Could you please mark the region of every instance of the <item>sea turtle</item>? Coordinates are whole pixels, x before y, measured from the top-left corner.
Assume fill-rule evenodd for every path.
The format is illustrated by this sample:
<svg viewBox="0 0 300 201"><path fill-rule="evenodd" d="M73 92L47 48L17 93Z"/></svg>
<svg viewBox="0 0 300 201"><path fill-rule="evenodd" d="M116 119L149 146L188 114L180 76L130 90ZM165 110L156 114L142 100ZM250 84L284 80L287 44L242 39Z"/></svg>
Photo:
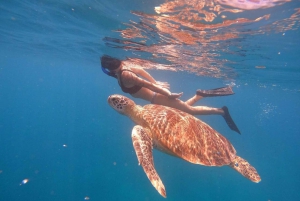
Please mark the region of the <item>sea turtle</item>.
<svg viewBox="0 0 300 201"><path fill-rule="evenodd" d="M129 117L137 124L132 131L132 139L134 148L139 162L142 166L148 178L159 193L166 198L166 193L165 188L154 166L152 151L153 147L168 154L175 156L192 163L208 166L219 166L228 165L252 181L258 183L261 179L255 168L250 165L246 160L236 155L236 151L229 141L215 130L205 123L191 115L182 111L172 108L160 105L150 104L144 106L136 105L134 101L121 95L112 95L108 97L108 104L118 112Z"/></svg>

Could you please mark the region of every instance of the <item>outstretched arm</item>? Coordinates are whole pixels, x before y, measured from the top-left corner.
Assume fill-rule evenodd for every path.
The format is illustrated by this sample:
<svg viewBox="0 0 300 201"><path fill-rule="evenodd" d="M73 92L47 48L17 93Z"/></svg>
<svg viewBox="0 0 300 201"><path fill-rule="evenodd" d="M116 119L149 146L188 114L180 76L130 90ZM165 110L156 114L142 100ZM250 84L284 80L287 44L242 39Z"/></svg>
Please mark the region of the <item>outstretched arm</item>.
<svg viewBox="0 0 300 201"><path fill-rule="evenodd" d="M148 72L141 68L131 68L133 71L134 72L139 75L146 79L152 83L156 83L156 81Z"/></svg>
<svg viewBox="0 0 300 201"><path fill-rule="evenodd" d="M129 85L136 85L147 88L153 91L169 97L170 98L178 98L183 94L181 93L171 93L168 89L164 88L159 85L155 83L150 82L135 75L135 74L128 71L123 71L122 74L121 78L123 83Z"/></svg>
<svg viewBox="0 0 300 201"><path fill-rule="evenodd" d="M170 88L168 83L166 82L164 82L156 81L148 72L141 68L131 68L135 73L141 76L150 82L154 84L156 84L163 88L167 88L168 89Z"/></svg>

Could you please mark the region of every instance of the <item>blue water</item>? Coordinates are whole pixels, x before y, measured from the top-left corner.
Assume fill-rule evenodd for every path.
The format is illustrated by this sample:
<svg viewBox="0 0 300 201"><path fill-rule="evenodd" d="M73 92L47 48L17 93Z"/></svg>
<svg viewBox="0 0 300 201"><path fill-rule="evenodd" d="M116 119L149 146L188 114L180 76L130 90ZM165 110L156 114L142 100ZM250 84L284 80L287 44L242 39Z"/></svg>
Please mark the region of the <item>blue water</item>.
<svg viewBox="0 0 300 201"><path fill-rule="evenodd" d="M87 200L164 200L152 186L138 163L131 141L131 130L134 125L127 117L119 115L109 107L106 100L109 95L116 93L123 94L115 81L101 72L99 61L99 56L105 53L121 58L134 55L143 59L144 54L122 49L114 49L105 45L102 38L107 36L121 38L117 30L127 28L124 24L130 21L139 22L139 17L130 13L131 10L155 14L153 7L163 4L162 0L144 2L135 0L127 1L112 0L108 1L13 1L0 1L0 183L0 200L6 201L23 200L60 200L64 201ZM228 129L222 118L217 116L198 116L229 139L236 149L238 154L249 161L258 171L263 181L257 184L251 182L227 166L221 167L209 167L194 165L154 150L154 159L157 170L166 188L168 200L180 200L265 201L300 200L300 164L299 160L300 148L300 72L299 65L300 45L299 20L291 29L283 31L271 31L265 34L244 36L233 43L242 47L243 55L215 50L222 55L218 58L233 61L225 64L235 76L228 79L197 75L183 71L173 72L169 71L149 70L156 79L170 82L172 92L184 92L182 99L187 99L193 95L198 88L213 88L232 83L235 96L202 99L198 104L216 107L227 105L243 135L239 135ZM299 1L293 1L267 10L275 17L257 24L249 24L247 28L254 30L290 15L294 9L300 7ZM139 104L145 105L146 101L134 100ZM261 65L267 68L254 68Z"/></svg>

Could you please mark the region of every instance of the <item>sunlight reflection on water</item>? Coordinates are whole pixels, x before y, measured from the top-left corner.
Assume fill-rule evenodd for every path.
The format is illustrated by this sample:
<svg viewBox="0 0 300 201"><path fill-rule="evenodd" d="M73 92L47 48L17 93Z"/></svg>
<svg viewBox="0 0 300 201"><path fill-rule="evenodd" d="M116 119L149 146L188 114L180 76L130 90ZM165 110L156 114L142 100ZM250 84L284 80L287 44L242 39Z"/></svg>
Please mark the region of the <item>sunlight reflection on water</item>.
<svg viewBox="0 0 300 201"><path fill-rule="evenodd" d="M254 1L228 1L224 0L208 1L190 1L180 0L178 1L168 1L154 8L156 14L149 14L138 11L131 11L134 15L138 16L140 21L132 21L124 24L126 28L117 31L123 39L119 39L106 37L104 40L108 46L138 52L146 52L152 55L147 58L139 59L137 63L142 63L149 68L157 69L157 63L163 63L168 65L163 66L163 70L182 71L186 71L198 75L220 78L234 79L237 75L232 66L236 61L226 55L232 55L243 58L253 55L252 51L248 52L243 42L249 37L269 33L278 32L284 35L286 31L299 29L300 8L286 9L284 15L276 15L275 10L269 10L273 7L283 6L290 0L280 1L262 1L258 0ZM137 62L137 58L130 58L132 61ZM258 10L254 14L253 10ZM282 54L278 51L278 55ZM266 56L262 56L262 60Z"/></svg>

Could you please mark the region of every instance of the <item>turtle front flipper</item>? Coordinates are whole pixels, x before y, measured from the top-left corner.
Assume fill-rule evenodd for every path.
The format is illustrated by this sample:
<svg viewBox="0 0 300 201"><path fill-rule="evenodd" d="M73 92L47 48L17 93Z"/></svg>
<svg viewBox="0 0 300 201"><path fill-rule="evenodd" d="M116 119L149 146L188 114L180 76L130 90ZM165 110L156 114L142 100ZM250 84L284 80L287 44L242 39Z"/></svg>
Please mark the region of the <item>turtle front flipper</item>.
<svg viewBox="0 0 300 201"><path fill-rule="evenodd" d="M133 128L132 133L132 138L133 144L139 163L143 168L148 178L152 184L160 194L164 197L166 197L166 193L165 188L160 178L155 169L153 160L152 149L152 144L151 135L150 131L149 131L145 129L141 126L138 125Z"/></svg>
<svg viewBox="0 0 300 201"><path fill-rule="evenodd" d="M238 171L240 173L245 177L251 180L252 181L257 183L261 181L261 179L255 168L249 164L246 160L238 156L235 156L234 160L230 163L230 166L234 169Z"/></svg>

